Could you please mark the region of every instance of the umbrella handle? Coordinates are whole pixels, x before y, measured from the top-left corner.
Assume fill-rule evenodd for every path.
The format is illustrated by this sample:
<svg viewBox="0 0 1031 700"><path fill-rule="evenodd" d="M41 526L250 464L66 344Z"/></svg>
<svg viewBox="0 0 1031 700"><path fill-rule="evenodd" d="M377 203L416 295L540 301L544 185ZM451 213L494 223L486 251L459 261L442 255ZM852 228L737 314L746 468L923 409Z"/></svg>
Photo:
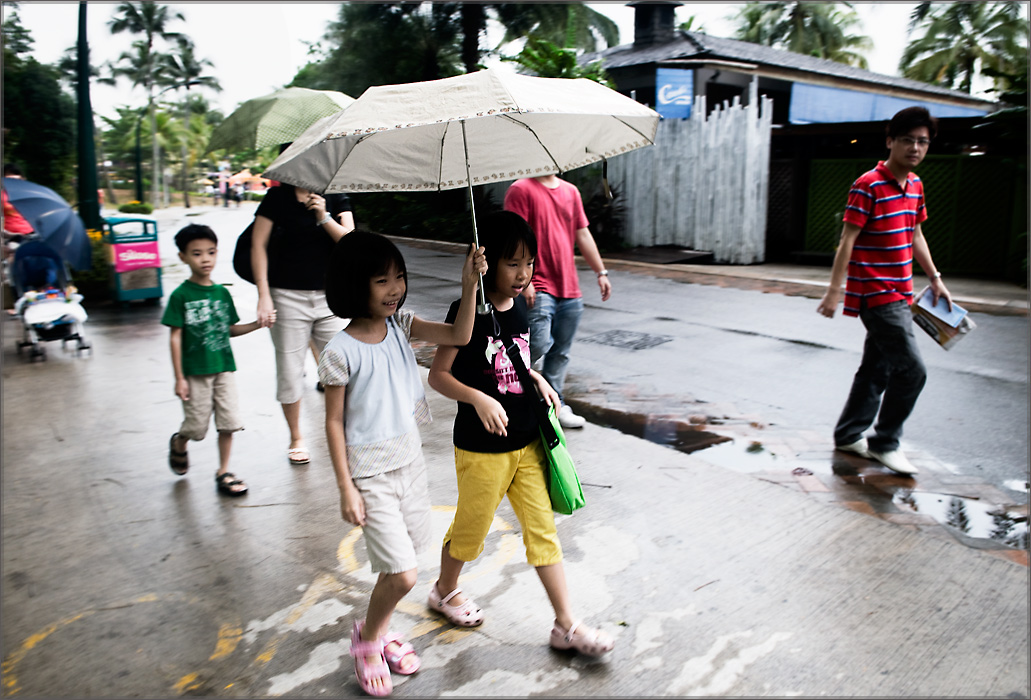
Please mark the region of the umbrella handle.
<svg viewBox="0 0 1031 700"><path fill-rule="evenodd" d="M475 207L473 197L473 191L471 181L468 148L466 136L465 120L460 120L462 131L464 151L465 151L465 162L467 177L467 185L469 196L470 209L472 217L473 238L474 248L479 248L477 225ZM479 303L477 306L477 314L484 315L491 313L491 305L486 301L483 275L479 274Z"/></svg>

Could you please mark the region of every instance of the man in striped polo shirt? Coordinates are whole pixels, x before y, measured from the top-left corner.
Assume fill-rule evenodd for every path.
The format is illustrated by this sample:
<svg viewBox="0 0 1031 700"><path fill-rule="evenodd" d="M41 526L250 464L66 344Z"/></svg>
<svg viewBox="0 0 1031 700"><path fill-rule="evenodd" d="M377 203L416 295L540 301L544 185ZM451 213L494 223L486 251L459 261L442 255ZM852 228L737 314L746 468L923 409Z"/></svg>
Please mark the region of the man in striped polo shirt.
<svg viewBox="0 0 1031 700"><path fill-rule="evenodd" d="M927 219L921 179L912 172L926 156L930 141L937 133L937 120L923 107L909 107L894 114L886 129L889 157L854 182L849 193L839 245L834 260L829 287L817 310L831 319L841 299L841 284L847 280L843 314L860 318L867 330L862 360L834 434L836 449L876 460L899 474L910 475L918 472L899 448L904 420L910 415L926 379L926 371L915 341L909 305L913 298L912 265L914 258L930 279L930 287L935 303L942 296L951 310L951 297L934 265L920 224ZM868 440L862 435L876 420L875 434Z"/></svg>

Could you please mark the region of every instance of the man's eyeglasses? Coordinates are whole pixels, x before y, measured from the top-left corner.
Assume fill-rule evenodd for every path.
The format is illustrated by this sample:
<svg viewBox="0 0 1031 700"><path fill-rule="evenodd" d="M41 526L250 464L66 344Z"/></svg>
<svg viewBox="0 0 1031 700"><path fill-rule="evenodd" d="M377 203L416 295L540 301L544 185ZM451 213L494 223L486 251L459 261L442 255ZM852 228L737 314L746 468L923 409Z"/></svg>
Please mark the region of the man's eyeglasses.
<svg viewBox="0 0 1031 700"><path fill-rule="evenodd" d="M918 145L922 148L929 146L930 140L926 138L914 138L910 136L900 136L896 138L906 146Z"/></svg>

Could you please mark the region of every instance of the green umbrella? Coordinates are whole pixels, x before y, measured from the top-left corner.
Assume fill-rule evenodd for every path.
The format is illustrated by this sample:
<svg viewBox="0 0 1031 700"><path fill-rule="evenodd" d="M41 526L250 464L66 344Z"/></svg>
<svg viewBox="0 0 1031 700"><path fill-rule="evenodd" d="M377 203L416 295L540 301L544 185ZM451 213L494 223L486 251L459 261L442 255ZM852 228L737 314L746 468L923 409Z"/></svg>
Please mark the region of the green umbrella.
<svg viewBox="0 0 1031 700"><path fill-rule="evenodd" d="M206 152L225 149L232 151L255 149L291 142L319 119L340 112L356 100L341 92L317 90L293 87L281 89L267 95L249 100L243 103L213 131Z"/></svg>

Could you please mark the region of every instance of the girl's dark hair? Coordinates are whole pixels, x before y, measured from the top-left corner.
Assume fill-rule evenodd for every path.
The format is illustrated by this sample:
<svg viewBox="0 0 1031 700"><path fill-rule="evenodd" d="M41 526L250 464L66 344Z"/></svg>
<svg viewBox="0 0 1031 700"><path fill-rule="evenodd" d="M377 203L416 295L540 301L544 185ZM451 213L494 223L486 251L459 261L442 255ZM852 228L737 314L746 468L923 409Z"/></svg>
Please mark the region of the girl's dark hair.
<svg viewBox="0 0 1031 700"><path fill-rule="evenodd" d="M209 240L217 245L218 239L212 228L205 225L195 224L190 224L183 228L175 235L174 239L178 249L181 252L185 252L187 246L191 241L201 239Z"/></svg>
<svg viewBox="0 0 1031 700"><path fill-rule="evenodd" d="M907 134L913 130L922 126L927 127L931 140L937 136L937 119L933 117L927 109L919 106L913 106L899 111L892 118L886 128L886 135L893 139L899 136Z"/></svg>
<svg viewBox="0 0 1031 700"><path fill-rule="evenodd" d="M508 211L496 211L484 218L479 237L479 244L484 247L488 273L484 278L484 283L487 290L496 291L496 273L500 258L514 258L520 244L524 245L530 256L535 259L537 255L537 241L531 226L518 214Z"/></svg>
<svg viewBox="0 0 1031 700"><path fill-rule="evenodd" d="M370 318L370 280L386 274L393 265L402 274L406 284L406 292L398 302L397 309L401 308L407 296L407 271L403 257L393 242L381 235L357 229L345 235L335 244L328 266L325 288L327 304L335 315L342 318Z"/></svg>

